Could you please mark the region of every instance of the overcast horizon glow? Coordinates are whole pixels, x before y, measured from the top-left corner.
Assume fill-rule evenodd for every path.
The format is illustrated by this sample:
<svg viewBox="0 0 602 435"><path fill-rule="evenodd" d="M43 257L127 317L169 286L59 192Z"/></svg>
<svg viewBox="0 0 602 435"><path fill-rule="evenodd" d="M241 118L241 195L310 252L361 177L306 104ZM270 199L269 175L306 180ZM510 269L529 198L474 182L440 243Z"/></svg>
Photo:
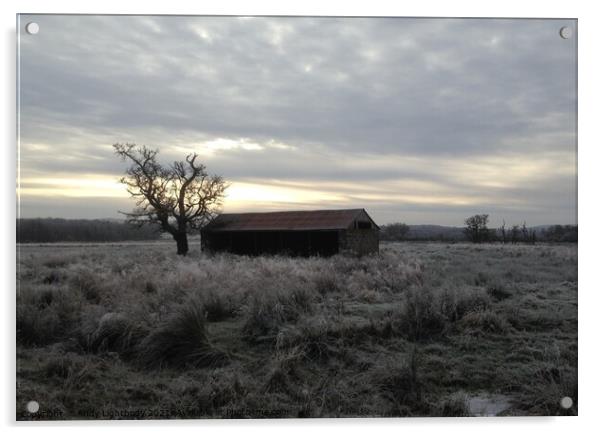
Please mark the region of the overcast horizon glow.
<svg viewBox="0 0 602 435"><path fill-rule="evenodd" d="M464 218L476 213L490 213L492 224L576 224L577 205L576 108L576 20L198 17L152 16L21 15L19 27L20 49L20 215L26 217L111 218L131 209L134 204L118 181L127 165L112 153L113 142L133 142L159 148L162 163L180 160L189 152L198 152L211 173L219 173L231 184L223 212L363 208L379 223L462 225ZM31 20L41 25L38 35L28 35L23 28ZM574 28L573 39L563 40L558 34L563 25Z"/></svg>

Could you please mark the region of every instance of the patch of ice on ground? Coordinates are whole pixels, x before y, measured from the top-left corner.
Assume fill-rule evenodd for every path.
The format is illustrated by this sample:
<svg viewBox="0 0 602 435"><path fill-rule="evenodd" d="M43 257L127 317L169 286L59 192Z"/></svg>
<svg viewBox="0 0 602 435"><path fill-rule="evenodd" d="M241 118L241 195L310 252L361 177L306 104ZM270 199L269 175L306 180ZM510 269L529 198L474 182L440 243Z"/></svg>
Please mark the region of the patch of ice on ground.
<svg viewBox="0 0 602 435"><path fill-rule="evenodd" d="M485 393L467 397L467 401L470 414L474 416L495 416L510 408L510 398L507 396L499 394L485 394Z"/></svg>

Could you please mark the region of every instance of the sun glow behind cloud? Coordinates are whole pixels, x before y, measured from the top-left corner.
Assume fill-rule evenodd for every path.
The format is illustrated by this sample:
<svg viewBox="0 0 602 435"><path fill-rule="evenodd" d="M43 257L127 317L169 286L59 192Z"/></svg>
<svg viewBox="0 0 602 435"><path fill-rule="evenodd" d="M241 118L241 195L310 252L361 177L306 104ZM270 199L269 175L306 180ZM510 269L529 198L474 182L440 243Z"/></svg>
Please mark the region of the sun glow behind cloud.
<svg viewBox="0 0 602 435"><path fill-rule="evenodd" d="M342 181L334 177L318 181L299 179L276 179L225 177L230 185L224 201L224 211L231 212L267 210L360 207L379 207L386 204L398 204L406 208L415 206L438 207L476 207L489 201L492 191L498 196L505 196L504 201L509 207L524 207L529 205L529 199L513 196L514 190L543 184L550 175L571 177L574 173L575 159L571 154L552 153L528 160L522 155L489 156L468 161L462 158L433 159L392 156L337 156L322 154L322 159L338 159L341 169L353 173L366 166L388 173L396 170L399 175L394 178L375 179L368 182ZM129 197L117 174L89 174L58 174L54 176L31 176L22 178L19 192L23 201L38 198L113 198L123 200ZM204 143L205 149L211 149L210 157L216 158L234 152L250 155L261 153L268 160L270 155L269 147L240 140L219 138ZM290 154L289 164L294 165L299 151L298 147L284 146L284 150ZM190 152L191 147L172 147L175 153ZM410 175L412 170L426 175L423 180Z"/></svg>
<svg viewBox="0 0 602 435"><path fill-rule="evenodd" d="M18 192L23 200L29 197L64 197L90 198L99 197L116 198L129 196L124 187L117 178L105 175L95 174L85 174L77 177L71 177L59 176L51 178L47 177L30 177L21 179Z"/></svg>
<svg viewBox="0 0 602 435"><path fill-rule="evenodd" d="M293 205L329 203L332 207L336 204L345 204L345 197L335 192L323 190L319 190L319 186L301 188L281 186L277 184L266 184L243 182L234 182L228 190L226 200L228 209L237 210L259 209L264 208L269 209L287 204Z"/></svg>
<svg viewBox="0 0 602 435"><path fill-rule="evenodd" d="M171 147L172 150L183 154L196 153L202 156L213 156L222 151L234 151L238 150L249 151L262 151L272 149L293 149L296 147L271 139L262 143L253 141L248 138L227 138L220 137L210 140L174 146Z"/></svg>

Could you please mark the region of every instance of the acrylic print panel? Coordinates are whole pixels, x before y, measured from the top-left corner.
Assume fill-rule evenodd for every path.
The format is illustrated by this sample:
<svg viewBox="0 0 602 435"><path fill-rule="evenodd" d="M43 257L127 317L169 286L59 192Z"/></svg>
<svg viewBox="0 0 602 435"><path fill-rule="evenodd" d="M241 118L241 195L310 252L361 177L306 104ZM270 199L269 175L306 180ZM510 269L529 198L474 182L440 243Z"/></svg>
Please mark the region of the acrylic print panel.
<svg viewBox="0 0 602 435"><path fill-rule="evenodd" d="M16 416L18 420L351 417L577 415L577 327L576 112L577 20L568 19L516 19L22 15L18 19L18 107L19 133Z"/></svg>

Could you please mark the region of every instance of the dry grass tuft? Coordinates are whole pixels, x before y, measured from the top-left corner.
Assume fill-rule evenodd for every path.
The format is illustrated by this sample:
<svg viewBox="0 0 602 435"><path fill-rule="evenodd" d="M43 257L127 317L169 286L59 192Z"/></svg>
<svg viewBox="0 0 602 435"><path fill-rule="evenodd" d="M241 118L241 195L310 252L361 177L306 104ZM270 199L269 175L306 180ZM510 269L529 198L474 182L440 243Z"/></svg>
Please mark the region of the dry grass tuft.
<svg viewBox="0 0 602 435"><path fill-rule="evenodd" d="M83 269L77 271L71 278L70 285L84 296L86 300L92 303L99 303L101 299L100 277L96 276L93 272L87 269Z"/></svg>
<svg viewBox="0 0 602 435"><path fill-rule="evenodd" d="M380 389L381 393L390 404L390 408L386 413L391 415L406 416L428 413L428 406L424 400L423 393L424 385L418 370L418 357L415 347L410 353L406 360L398 361L391 361L374 371L373 378L373 383Z"/></svg>
<svg viewBox="0 0 602 435"><path fill-rule="evenodd" d="M101 317L95 330L88 338L88 348L97 352L116 352L123 357L130 358L136 354L136 348L145 336L148 335L148 330L139 323L135 323L123 313L111 313L105 314Z"/></svg>
<svg viewBox="0 0 602 435"><path fill-rule="evenodd" d="M508 332L510 326L507 321L502 315L490 310L481 310L467 313L458 323L459 328L468 334L486 334L490 333L499 334L504 334Z"/></svg>
<svg viewBox="0 0 602 435"><path fill-rule="evenodd" d="M212 291L203 298L203 305L207 321L212 322L218 322L226 320L235 316L237 311L232 299L225 296L214 291Z"/></svg>
<svg viewBox="0 0 602 435"><path fill-rule="evenodd" d="M435 294L430 288L414 288L407 292L405 300L398 317L398 323L397 328L400 334L411 340L420 340L429 339L437 336L443 332L446 325L446 321L445 317L442 313Z"/></svg>
<svg viewBox="0 0 602 435"><path fill-rule="evenodd" d="M26 345L47 345L69 337L72 333L78 322L81 307L79 299L65 288L50 288L43 286L22 288L17 298L16 324L17 334L17 342Z"/></svg>
<svg viewBox="0 0 602 435"><path fill-rule="evenodd" d="M168 367L210 367L221 366L229 361L229 357L223 352L217 349L210 343L207 332L204 311L202 305L195 301L191 302L181 307L172 314L158 327L154 330L141 342L140 347L139 359L144 366L157 368Z"/></svg>
<svg viewBox="0 0 602 435"><path fill-rule="evenodd" d="M265 293L254 293L250 297L247 319L243 327L243 335L248 341L252 342L273 341L281 326L287 323L292 323L297 321L302 314L310 313L313 308L313 296L308 288L300 287L296 287L287 291L281 290L270 290Z"/></svg>

